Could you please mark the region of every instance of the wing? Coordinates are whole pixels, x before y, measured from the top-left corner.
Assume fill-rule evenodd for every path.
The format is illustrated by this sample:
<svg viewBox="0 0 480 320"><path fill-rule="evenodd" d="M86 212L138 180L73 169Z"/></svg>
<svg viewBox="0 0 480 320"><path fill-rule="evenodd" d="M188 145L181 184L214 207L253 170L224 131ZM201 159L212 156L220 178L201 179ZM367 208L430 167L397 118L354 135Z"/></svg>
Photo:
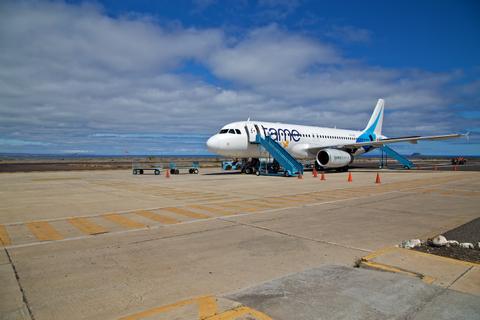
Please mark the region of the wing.
<svg viewBox="0 0 480 320"><path fill-rule="evenodd" d="M425 136L415 136L401 137L381 139L380 140L363 142L359 142L348 144L342 145L347 148L351 147L352 148L356 147L369 146L379 147L387 144L403 142L407 142L415 144L419 141L424 140L444 140L454 138L458 138L467 135L465 134L451 134L447 135Z"/></svg>
<svg viewBox="0 0 480 320"><path fill-rule="evenodd" d="M380 139L374 141L360 142L340 144L336 144L320 146L311 146L307 147L305 151L311 154L315 154L319 151L323 149L331 148L338 149L356 149L365 146L380 147L384 145L394 143L407 142L415 144L419 141L426 140L445 140L447 139L463 137L463 136L467 137L468 133L466 134L450 134L446 135L426 136L415 136L401 137Z"/></svg>

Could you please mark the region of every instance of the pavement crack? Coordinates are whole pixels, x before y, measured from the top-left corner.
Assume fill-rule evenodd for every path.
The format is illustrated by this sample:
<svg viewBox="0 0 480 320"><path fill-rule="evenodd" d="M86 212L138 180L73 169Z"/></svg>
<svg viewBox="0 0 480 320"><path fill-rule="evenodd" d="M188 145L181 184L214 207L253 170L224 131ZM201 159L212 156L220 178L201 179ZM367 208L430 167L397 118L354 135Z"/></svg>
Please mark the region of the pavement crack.
<svg viewBox="0 0 480 320"><path fill-rule="evenodd" d="M462 273L451 283L447 286L447 289L451 287L454 284L467 273L474 267L472 266L469 267L469 268Z"/></svg>
<svg viewBox="0 0 480 320"><path fill-rule="evenodd" d="M325 244L332 245L348 249L361 251L363 252L370 253L373 251L367 249L350 246L338 243L325 240L321 240L307 237L293 234L282 231L272 229L256 225L234 221L229 220L225 218L220 218L218 219L226 221L228 222L232 222L239 225L255 228L274 233L280 234L286 236L304 240Z"/></svg>
<svg viewBox="0 0 480 320"><path fill-rule="evenodd" d="M31 309L27 298L24 290L21 284L19 276L16 268L12 258L7 248L4 248L5 251L11 266L14 272L15 277L22 296L22 299L26 307L28 312L31 319L31 320L35 320L35 318Z"/></svg>
<svg viewBox="0 0 480 320"><path fill-rule="evenodd" d="M225 220L225 222L233 223L231 225L219 227L217 228L208 229L197 231L168 236L161 237L142 240L138 241L130 242L127 245L137 244L149 242L153 241L169 239L199 234L207 232L226 229L231 228L236 226L235 222L231 221Z"/></svg>

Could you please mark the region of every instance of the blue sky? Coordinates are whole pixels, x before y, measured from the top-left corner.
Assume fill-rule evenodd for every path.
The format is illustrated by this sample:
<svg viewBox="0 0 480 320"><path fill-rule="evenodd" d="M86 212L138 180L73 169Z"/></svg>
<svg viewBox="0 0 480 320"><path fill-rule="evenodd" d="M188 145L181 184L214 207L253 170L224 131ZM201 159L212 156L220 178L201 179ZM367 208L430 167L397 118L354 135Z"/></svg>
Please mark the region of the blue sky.
<svg viewBox="0 0 480 320"><path fill-rule="evenodd" d="M195 1L2 1L0 7L0 152L90 154L205 154L204 140L225 123L248 118L304 124L362 129L367 121L377 99L381 97L387 101L383 133L389 136L438 134L471 131L471 140L399 145L394 148L403 153L480 155L480 3L476 1L284 1L280 0L236 1L199 0Z"/></svg>

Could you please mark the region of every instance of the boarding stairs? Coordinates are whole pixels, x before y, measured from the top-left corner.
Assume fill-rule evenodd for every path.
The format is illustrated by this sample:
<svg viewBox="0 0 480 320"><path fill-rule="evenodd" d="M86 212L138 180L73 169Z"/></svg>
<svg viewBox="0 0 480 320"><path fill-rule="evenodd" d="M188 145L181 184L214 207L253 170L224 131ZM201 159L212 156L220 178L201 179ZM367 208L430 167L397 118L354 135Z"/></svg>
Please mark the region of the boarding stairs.
<svg viewBox="0 0 480 320"><path fill-rule="evenodd" d="M406 168L410 169L414 167L414 165L411 161L394 150L386 145L385 145L379 148L389 156L393 158L403 165Z"/></svg>
<svg viewBox="0 0 480 320"><path fill-rule="evenodd" d="M256 136L256 142L258 143L268 151L273 158L284 168L285 172L290 176L303 175L303 165L299 162L285 149L278 143L269 136L262 137L258 133Z"/></svg>

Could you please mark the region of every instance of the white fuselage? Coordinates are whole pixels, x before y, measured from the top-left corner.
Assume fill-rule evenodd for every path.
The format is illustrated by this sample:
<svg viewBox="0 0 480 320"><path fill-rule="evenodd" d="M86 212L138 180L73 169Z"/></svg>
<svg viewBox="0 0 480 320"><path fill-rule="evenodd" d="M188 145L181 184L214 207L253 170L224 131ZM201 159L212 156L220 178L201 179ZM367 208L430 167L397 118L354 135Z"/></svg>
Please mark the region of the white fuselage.
<svg viewBox="0 0 480 320"><path fill-rule="evenodd" d="M293 156L298 159L305 159L314 158L317 154L311 154L307 150L314 148L353 143L357 141L361 135L361 131L339 129L278 123L255 121L245 121L241 122L235 122L225 125L219 132L208 139L207 143L208 151L225 156L239 158L258 158L267 157L268 153L258 144L254 144L257 132L263 137L267 135L279 143ZM371 150L364 148L359 148L353 151L352 155L358 155Z"/></svg>

